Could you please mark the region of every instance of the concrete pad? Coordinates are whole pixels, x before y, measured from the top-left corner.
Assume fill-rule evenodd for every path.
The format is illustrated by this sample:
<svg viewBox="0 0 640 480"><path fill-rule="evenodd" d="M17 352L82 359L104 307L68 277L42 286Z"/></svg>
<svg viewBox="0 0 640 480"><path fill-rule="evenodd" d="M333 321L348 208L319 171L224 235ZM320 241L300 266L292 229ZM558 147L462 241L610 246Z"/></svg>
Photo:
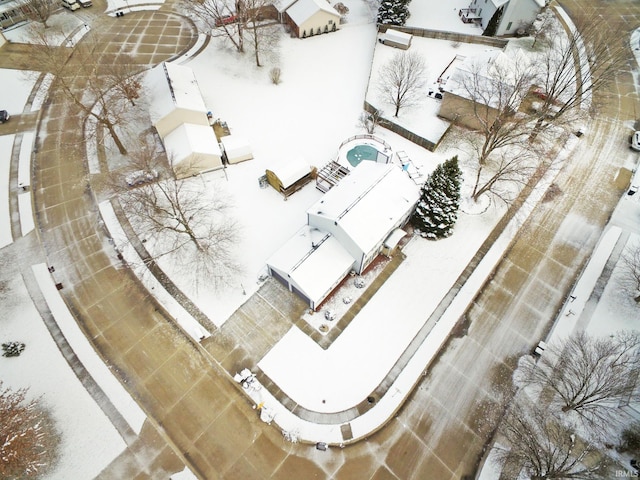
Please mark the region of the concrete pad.
<svg viewBox="0 0 640 480"><path fill-rule="evenodd" d="M389 449L386 458L385 463L394 474L402 479L407 479L411 478L412 473L420 463L425 453L425 445L410 431L404 431L395 443ZM431 478L441 478L435 476Z"/></svg>
<svg viewBox="0 0 640 480"><path fill-rule="evenodd" d="M211 424L207 430L195 443L196 448L205 456L213 460L220 472L230 472L231 468L251 445L251 440L254 435L254 428L252 424L242 411L236 405L230 405L220 413L218 419Z"/></svg>
<svg viewBox="0 0 640 480"><path fill-rule="evenodd" d="M274 432L274 429L268 429L261 432L259 436L255 439L251 448L245 454L245 459L253 465L258 471L265 472L270 472L275 471L278 466L286 456L283 446L285 441L279 432ZM273 434L277 434L277 438L269 438L276 436Z"/></svg>
<svg viewBox="0 0 640 480"><path fill-rule="evenodd" d="M528 273L518 266L509 262L509 260L505 260L502 267L499 271L496 276L502 279L500 283L506 289L513 294L517 294L528 279L529 275Z"/></svg>
<svg viewBox="0 0 640 480"><path fill-rule="evenodd" d="M237 479L248 480L264 480L265 476L263 471L258 470L250 463L244 457L240 457L233 465L231 469L223 478L231 480Z"/></svg>
<svg viewBox="0 0 640 480"><path fill-rule="evenodd" d="M375 473L371 478L371 480L400 480L399 477L398 477L388 470L385 466L382 466L377 469Z"/></svg>
<svg viewBox="0 0 640 480"><path fill-rule="evenodd" d="M348 462L344 463L336 473L334 477L337 480L359 480L365 478L370 478L374 474L376 463L375 459L370 454L355 458L349 458ZM349 457L348 452L347 453L347 457Z"/></svg>
<svg viewBox="0 0 640 480"><path fill-rule="evenodd" d="M271 478L273 480L309 479L321 479L326 478L326 475L321 468L310 460L305 458L291 455L289 455L282 463L278 469L274 472ZM309 448L313 448L311 445Z"/></svg>
<svg viewBox="0 0 640 480"><path fill-rule="evenodd" d="M430 479L449 480L457 480L463 478L457 475L450 469L434 454L428 453L416 467L410 472L410 476L406 477L399 477L414 480Z"/></svg>

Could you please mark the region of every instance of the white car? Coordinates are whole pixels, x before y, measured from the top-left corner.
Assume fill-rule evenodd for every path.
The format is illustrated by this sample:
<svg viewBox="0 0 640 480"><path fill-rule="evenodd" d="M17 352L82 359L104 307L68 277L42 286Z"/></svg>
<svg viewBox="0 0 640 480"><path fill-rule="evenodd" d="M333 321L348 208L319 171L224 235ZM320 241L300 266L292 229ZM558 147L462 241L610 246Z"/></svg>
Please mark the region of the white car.
<svg viewBox="0 0 640 480"><path fill-rule="evenodd" d="M156 170L144 171L146 170L138 170L133 172L132 172L125 177L125 180L128 186L135 186L151 182L157 179L160 176Z"/></svg>
<svg viewBox="0 0 640 480"><path fill-rule="evenodd" d="M631 137L631 148L636 151L640 151L640 131L635 131Z"/></svg>

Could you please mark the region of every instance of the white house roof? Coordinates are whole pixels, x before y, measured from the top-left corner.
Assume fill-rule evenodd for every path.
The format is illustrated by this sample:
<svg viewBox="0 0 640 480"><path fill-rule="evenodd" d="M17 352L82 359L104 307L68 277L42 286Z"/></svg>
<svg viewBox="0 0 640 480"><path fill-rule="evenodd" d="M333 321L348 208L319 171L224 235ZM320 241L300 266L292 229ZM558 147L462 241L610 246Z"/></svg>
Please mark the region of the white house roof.
<svg viewBox="0 0 640 480"><path fill-rule="evenodd" d="M335 15L338 19L341 15L330 5L324 0L297 0L286 8L286 12L297 25L300 25L306 21L319 11L323 11Z"/></svg>
<svg viewBox="0 0 640 480"><path fill-rule="evenodd" d="M519 75L529 63L528 59L518 52L513 51L511 55L499 50L488 50L472 57L467 57L462 60L443 87L446 92L452 93L461 97L471 99L475 88L480 97L488 97L490 106L496 102L491 100L489 92L493 90L492 83L498 81L505 84L514 84L516 80L512 75ZM465 86L465 81L472 75L477 75L477 79L470 92ZM481 86L483 81L487 83L486 87Z"/></svg>
<svg viewBox="0 0 640 480"><path fill-rule="evenodd" d="M283 188L287 188L306 175L310 173L311 169L310 165L304 162L289 161L268 169L277 175L282 184Z"/></svg>
<svg viewBox="0 0 640 480"><path fill-rule="evenodd" d="M221 156L220 148L212 128L208 126L184 123L169 133L164 139L165 148L172 161L178 163L192 154L201 154Z"/></svg>
<svg viewBox="0 0 640 480"><path fill-rule="evenodd" d="M383 38L400 44L409 45L413 35L407 33L392 29L387 29L385 33L383 34Z"/></svg>
<svg viewBox="0 0 640 480"><path fill-rule="evenodd" d="M333 286L343 278L345 273L349 271L355 262L354 258L344 249L338 240L330 234L305 225L276 252L267 260L267 264L273 268L283 273L310 299L316 304L323 299Z"/></svg>
<svg viewBox="0 0 640 480"><path fill-rule="evenodd" d="M368 252L377 244L381 242L394 225L412 209L419 198L419 189L398 166L390 164L380 164L369 161L362 161L356 168L309 209L308 214L326 217L341 227L363 252Z"/></svg>
<svg viewBox="0 0 640 480"><path fill-rule="evenodd" d="M177 108L201 112L206 116L207 110L192 69L188 67L164 62L148 72L145 81L150 92L150 113L153 124Z"/></svg>
<svg viewBox="0 0 640 480"><path fill-rule="evenodd" d="M229 135L220 138L220 140L227 155L230 159L244 156L252 153L251 145L246 138L234 135Z"/></svg>

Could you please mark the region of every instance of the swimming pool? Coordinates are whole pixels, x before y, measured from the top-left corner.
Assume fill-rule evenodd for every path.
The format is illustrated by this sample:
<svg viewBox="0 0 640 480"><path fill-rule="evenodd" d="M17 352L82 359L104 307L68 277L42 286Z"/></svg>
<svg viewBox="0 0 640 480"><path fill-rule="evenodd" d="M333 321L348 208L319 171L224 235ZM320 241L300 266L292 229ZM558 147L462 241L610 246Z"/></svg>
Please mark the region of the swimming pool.
<svg viewBox="0 0 640 480"><path fill-rule="evenodd" d="M351 166L355 167L363 160L377 161L378 156L379 152L376 148L370 145L366 144L361 144L354 147L347 152L346 157Z"/></svg>

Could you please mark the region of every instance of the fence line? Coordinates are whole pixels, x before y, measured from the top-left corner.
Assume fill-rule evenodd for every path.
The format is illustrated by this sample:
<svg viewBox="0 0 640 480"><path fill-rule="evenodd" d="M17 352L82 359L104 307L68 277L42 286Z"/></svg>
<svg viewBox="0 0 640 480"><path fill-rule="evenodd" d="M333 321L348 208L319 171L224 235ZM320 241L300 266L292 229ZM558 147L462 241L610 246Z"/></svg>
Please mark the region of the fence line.
<svg viewBox="0 0 640 480"><path fill-rule="evenodd" d="M389 28L420 37L431 38L435 39L448 40L452 42L480 44L499 48L503 48L508 44L508 39L489 37L459 33L427 29L415 27L397 26L379 24L378 29L380 33L384 33Z"/></svg>

